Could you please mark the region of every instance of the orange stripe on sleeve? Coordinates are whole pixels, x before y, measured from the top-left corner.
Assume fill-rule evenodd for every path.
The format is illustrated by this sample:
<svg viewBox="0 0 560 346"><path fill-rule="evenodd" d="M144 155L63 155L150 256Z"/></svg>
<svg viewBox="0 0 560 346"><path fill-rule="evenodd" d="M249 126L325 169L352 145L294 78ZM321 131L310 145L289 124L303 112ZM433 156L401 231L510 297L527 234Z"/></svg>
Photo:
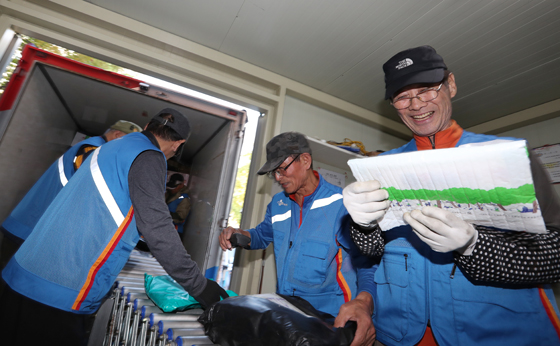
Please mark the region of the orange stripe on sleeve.
<svg viewBox="0 0 560 346"><path fill-rule="evenodd" d="M114 249L124 234L128 227L134 214L132 206L124 220L111 239L103 251L94 263L90 269L87 278L74 303L72 307L73 310L79 310L82 302L84 301L92 286L96 275L99 270L111 255Z"/></svg>
<svg viewBox="0 0 560 346"><path fill-rule="evenodd" d="M346 281L341 272L342 266L342 249L339 248L338 252L336 256L337 268L337 281L344 294L344 298L345 302L347 302L351 300L351 295L352 297L351 291Z"/></svg>
<svg viewBox="0 0 560 346"><path fill-rule="evenodd" d="M546 293L542 287L539 287L539 292L540 298L542 302L546 312L557 333L560 339L560 321L558 316L555 312L554 308L551 303L546 294Z"/></svg>

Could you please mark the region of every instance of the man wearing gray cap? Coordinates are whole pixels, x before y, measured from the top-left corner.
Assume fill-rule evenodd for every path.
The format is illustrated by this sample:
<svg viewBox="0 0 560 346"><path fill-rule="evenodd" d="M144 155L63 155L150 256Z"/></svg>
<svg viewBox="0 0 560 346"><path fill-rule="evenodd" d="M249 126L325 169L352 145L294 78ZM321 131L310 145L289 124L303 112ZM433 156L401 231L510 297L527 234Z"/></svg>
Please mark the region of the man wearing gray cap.
<svg viewBox="0 0 560 346"><path fill-rule="evenodd" d="M233 248L230 240L233 233L240 233L250 238L249 249L264 249L273 241L277 273L277 293L286 295L302 297L308 301L318 310L338 317L334 322L335 327L343 327L348 320L356 321L358 326L352 345L371 345L374 339L374 332L371 316L373 291L369 290L373 285L374 263L362 256L350 238L348 230L349 216L342 202L342 189L325 181L321 175L312 169L312 154L307 139L302 134L295 132L285 132L271 139L267 145L267 162L258 170L259 175L267 174L279 184L284 191L275 195L267 208L265 219L256 227L247 231L230 227L223 230L220 236L220 244L223 250Z"/></svg>
<svg viewBox="0 0 560 346"><path fill-rule="evenodd" d="M143 129L136 124L125 120L119 120L114 124L101 136L90 137L74 145L52 164L31 188L6 219L0 227L4 235L1 246L0 257L0 269L3 269L24 240L28 237L35 225L52 201L85 160L89 154L98 147L108 142L133 132L139 132Z"/></svg>
<svg viewBox="0 0 560 346"><path fill-rule="evenodd" d="M89 155L98 147L112 140L116 139L133 132L141 132L142 128L136 124L125 120L119 120L114 124L101 136L96 136L88 138L74 145L55 161L28 192L3 223L1 227L6 236L20 244L27 238L35 225L52 201Z"/></svg>
<svg viewBox="0 0 560 346"><path fill-rule="evenodd" d="M154 256L167 272L199 302L205 307L228 295L215 281L207 280L185 250L174 227L164 199L166 172L166 160L174 156L190 136L191 129L188 119L176 110L168 108L158 113L147 125L143 132L131 134L103 145L94 151L81 168L59 193L19 250L12 258L2 273L2 277L9 286L0 298L0 332L6 344L35 344L34 338L20 338L30 325L45 344L79 345L86 341L85 330L89 315L96 312L142 234Z"/></svg>
<svg viewBox="0 0 560 346"><path fill-rule="evenodd" d="M403 218L408 225L393 228L382 233L377 223L384 215L390 204L387 191L381 188L378 181L357 182L346 187L343 192L345 205L353 220L351 230L353 239L365 254L382 258L375 276L374 320L377 336L376 345L560 345L560 329L559 314L554 295L549 284L560 280L560 203L541 165L530 155L536 195L548 232L541 234L500 230L469 223L460 219L451 212L440 208L427 206L405 214ZM401 147L382 154L388 155L414 151L457 147L468 144L487 145L496 140L515 140L465 131L453 120L451 100L458 92L454 74L449 72L441 56L429 45L401 51L384 64L386 95L404 123L414 134L413 140Z"/></svg>

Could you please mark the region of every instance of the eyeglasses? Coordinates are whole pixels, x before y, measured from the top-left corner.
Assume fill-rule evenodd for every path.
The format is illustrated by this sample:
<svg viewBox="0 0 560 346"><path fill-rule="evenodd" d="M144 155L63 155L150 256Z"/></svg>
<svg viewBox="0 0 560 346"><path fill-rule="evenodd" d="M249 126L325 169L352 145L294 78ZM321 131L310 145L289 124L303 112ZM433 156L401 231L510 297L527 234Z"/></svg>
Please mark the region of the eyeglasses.
<svg viewBox="0 0 560 346"><path fill-rule="evenodd" d="M417 98L423 102L428 102L433 100L437 98L440 90L443 84L442 82L437 88L432 88L426 89L418 93L416 96L410 97L403 96L393 100L391 104L398 110L409 108L412 102L412 99Z"/></svg>
<svg viewBox="0 0 560 346"><path fill-rule="evenodd" d="M280 176L285 176L287 170L290 166L294 162L298 159L301 154L298 154L289 164L284 167L279 167L272 171L268 172L267 171L267 176L272 179L275 179L277 175Z"/></svg>

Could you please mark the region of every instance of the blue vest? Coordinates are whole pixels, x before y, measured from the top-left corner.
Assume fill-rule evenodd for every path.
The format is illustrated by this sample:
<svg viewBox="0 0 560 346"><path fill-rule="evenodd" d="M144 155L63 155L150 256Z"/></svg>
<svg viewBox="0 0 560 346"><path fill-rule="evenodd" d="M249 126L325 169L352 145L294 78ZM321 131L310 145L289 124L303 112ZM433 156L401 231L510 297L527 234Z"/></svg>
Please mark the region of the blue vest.
<svg viewBox="0 0 560 346"><path fill-rule="evenodd" d="M57 195L75 173L74 166L74 159L80 147L84 145L92 145L98 147L106 143L104 139L100 137L91 137L80 142L73 146L50 166L47 170L31 188L17 206L13 209L11 213L4 222L2 226L10 235L18 238L23 241L28 237L37 222Z"/></svg>
<svg viewBox="0 0 560 346"><path fill-rule="evenodd" d="M138 155L147 150L159 151L146 136L140 133L132 133L101 146L90 155L73 177L53 201L30 235L2 272L3 278L12 289L29 298L47 305L66 311L89 314L97 310L102 299L109 291L139 238L139 234L136 227L128 186L128 175L130 167Z"/></svg>
<svg viewBox="0 0 560 346"><path fill-rule="evenodd" d="M545 310L545 305L559 315L553 292L547 284L544 289L504 285L499 287L476 284L467 279L458 266L453 273L453 253L440 253L433 251L412 232L410 226L402 226L384 232L386 244L384 253L375 277L377 292L374 298L374 323L379 341L387 345L413 345L420 341L429 320L435 337L439 345L560 345L560 340ZM514 139L470 133L465 130L457 145L490 141L500 139ZM413 140L402 147L385 153L392 154L417 150L415 141Z"/></svg>
<svg viewBox="0 0 560 346"><path fill-rule="evenodd" d="M182 202L184 198L189 198L188 194L187 193L183 193L175 200L169 203L168 206L169 210L171 213L176 212L178 205ZM181 223L177 223L173 222L177 229L178 233L182 234L184 229L184 225L186 222L186 217L185 220Z"/></svg>
<svg viewBox="0 0 560 346"><path fill-rule="evenodd" d="M349 238L348 226L349 216L342 202L342 189L327 182L321 176L319 184L312 196L306 196L303 205L301 227L298 223L301 208L283 192L276 194L268 206L266 219L261 225L266 225L266 235L258 234L260 226L251 230L251 249L266 248L269 239L273 241L277 274L277 293L282 294L299 296L310 302L316 309L336 316L341 305L354 298L358 292L357 263L354 264L349 251L355 251L353 242Z"/></svg>

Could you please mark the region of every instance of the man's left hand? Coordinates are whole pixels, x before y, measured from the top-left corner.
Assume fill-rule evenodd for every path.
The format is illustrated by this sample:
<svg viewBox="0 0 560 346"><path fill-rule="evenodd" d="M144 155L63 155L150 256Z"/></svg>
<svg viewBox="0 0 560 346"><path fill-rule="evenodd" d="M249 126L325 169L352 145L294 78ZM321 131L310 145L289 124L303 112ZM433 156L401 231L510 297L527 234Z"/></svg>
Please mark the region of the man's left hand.
<svg viewBox="0 0 560 346"><path fill-rule="evenodd" d="M371 346L374 342L376 338L376 332L372 321L373 305L373 300L370 294L366 292L360 292L356 298L342 305L336 318L334 324L334 328L339 328L344 327L347 321L355 321L357 324L357 329L352 344L349 346Z"/></svg>
<svg viewBox="0 0 560 346"><path fill-rule="evenodd" d="M434 251L443 253L452 251L456 251L461 254L466 256L471 255L478 237L478 231L470 224L462 220L450 212L436 207L425 207L420 210L414 210L403 215L403 219L411 226L420 239L432 248Z"/></svg>

